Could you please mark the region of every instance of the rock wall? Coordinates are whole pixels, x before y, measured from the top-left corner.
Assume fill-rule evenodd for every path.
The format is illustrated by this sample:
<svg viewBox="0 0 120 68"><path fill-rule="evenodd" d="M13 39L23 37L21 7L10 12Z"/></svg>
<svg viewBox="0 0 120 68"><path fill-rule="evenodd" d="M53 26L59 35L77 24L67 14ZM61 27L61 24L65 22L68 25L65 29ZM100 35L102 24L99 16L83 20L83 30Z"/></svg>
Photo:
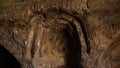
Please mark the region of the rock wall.
<svg viewBox="0 0 120 68"><path fill-rule="evenodd" d="M120 66L120 54L119 56L120 48L120 4L119 6L120 1L118 0L65 0L28 0L30 1L24 0L1 0L0 3L0 45L5 47L18 61L21 65L21 68L119 68Z"/></svg>

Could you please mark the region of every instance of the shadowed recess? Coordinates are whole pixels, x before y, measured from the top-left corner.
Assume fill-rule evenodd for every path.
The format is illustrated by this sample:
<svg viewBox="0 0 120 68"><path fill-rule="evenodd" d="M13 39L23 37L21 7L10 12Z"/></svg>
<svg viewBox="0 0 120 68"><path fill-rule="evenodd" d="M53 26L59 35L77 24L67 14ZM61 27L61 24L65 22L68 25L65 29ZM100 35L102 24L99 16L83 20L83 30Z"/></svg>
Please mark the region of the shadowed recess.
<svg viewBox="0 0 120 68"><path fill-rule="evenodd" d="M66 59L66 64L67 68L83 68L82 64L81 63L81 46L78 34L76 26L72 23L70 23L73 29L74 30L69 29L65 29L64 32L66 36L67 40L67 46L68 52L66 54L65 61Z"/></svg>
<svg viewBox="0 0 120 68"><path fill-rule="evenodd" d="M3 47L4 46L0 44L0 68L21 68L21 65L20 64L15 57L11 54L10 53L10 52Z"/></svg>

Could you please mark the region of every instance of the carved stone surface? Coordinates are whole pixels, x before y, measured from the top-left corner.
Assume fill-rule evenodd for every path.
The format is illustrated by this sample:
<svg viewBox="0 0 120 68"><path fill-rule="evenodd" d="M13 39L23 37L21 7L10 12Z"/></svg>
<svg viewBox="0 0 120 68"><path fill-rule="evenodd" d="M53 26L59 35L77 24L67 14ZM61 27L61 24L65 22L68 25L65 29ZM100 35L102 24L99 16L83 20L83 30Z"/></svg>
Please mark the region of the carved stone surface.
<svg viewBox="0 0 120 68"><path fill-rule="evenodd" d="M49 68L54 68L63 67L61 68L68 67L81 67L81 62L80 64L81 56L81 46L88 47L86 44L86 40L85 40L83 32L83 27L82 29L81 24L82 22L78 20L73 16L64 12L64 11L53 8L54 9L49 9L45 12L43 12L40 14L35 14L30 21L30 26L31 26L29 31L27 43L26 48L26 53L25 58L29 60L33 63L34 67L37 68L41 67L42 68L46 68L51 67Z"/></svg>
<svg viewBox="0 0 120 68"><path fill-rule="evenodd" d="M1 0L0 3L0 46L4 47L7 50L16 58L21 65L21 68L119 68L120 66L120 53L119 55L120 49L120 4L119 6L120 1L118 0L8 0Z"/></svg>

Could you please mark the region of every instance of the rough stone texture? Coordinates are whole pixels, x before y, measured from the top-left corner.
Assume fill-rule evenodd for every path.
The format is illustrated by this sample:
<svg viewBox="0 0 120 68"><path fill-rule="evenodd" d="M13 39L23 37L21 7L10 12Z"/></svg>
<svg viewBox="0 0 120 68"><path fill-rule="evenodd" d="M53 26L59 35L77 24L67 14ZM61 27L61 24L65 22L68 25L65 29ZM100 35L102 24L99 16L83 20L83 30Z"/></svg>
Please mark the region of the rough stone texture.
<svg viewBox="0 0 120 68"><path fill-rule="evenodd" d="M119 6L120 0L0 0L0 45L4 46L20 63L22 68L119 68L120 66L120 53L119 55L120 49L120 4Z"/></svg>

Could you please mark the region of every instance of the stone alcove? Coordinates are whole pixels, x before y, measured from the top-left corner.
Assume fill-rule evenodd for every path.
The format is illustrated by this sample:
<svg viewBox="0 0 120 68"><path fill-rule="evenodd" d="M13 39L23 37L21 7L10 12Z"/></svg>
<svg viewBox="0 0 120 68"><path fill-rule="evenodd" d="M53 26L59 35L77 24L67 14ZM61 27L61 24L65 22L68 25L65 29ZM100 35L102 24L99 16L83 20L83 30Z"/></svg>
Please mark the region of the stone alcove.
<svg viewBox="0 0 120 68"><path fill-rule="evenodd" d="M44 68L50 67L53 68L71 68L75 67L76 68L80 68L82 67L81 62L81 46L86 47L86 51L89 52L89 49L87 48L89 43L85 32L86 32L83 23L81 27L81 25L82 21L78 18L61 10L59 10L54 8L52 9L48 9L47 11L43 12L38 12L38 14L34 14L30 21L30 29L28 35L26 50L26 53L25 58L31 61L34 67L37 68L41 67Z"/></svg>

